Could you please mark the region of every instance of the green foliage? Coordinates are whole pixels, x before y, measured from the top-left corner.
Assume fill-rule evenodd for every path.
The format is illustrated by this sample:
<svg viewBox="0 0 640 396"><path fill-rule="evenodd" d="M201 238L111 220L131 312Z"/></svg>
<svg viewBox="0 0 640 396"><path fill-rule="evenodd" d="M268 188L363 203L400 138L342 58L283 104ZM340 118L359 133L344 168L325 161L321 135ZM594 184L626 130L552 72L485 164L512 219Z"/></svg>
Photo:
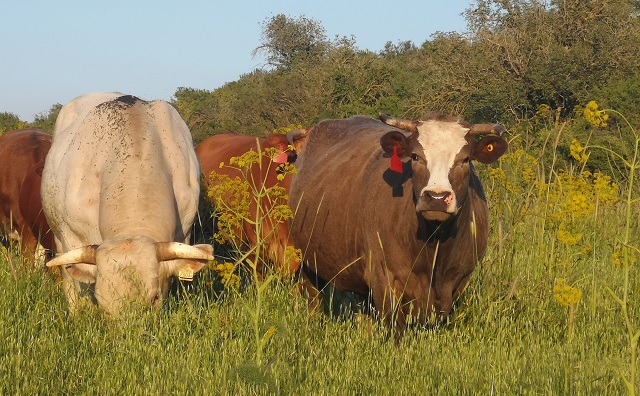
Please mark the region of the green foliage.
<svg viewBox="0 0 640 396"><path fill-rule="evenodd" d="M465 13L469 31L465 33L438 33L419 45L409 42L389 43L378 53L356 48L354 36L327 40L320 22L301 17L275 16L264 22L262 41L254 53L264 55L268 67L251 71L239 79L211 92L181 87L176 96L176 106L192 129L196 142L211 135L230 130L259 136L281 125L296 124L309 126L322 119L347 117L359 114L374 116L381 112L416 119L430 110L462 116L470 122L499 122L518 135L515 144L550 156L551 150L545 150L549 144L557 148L557 160L564 163L568 157L570 142L574 139L605 145L616 151L627 150L630 144L627 126L622 123L607 131L589 129L585 121L575 117L589 100L593 99L624 112L632 122L639 118L636 108L640 98L640 22L637 11L637 2L627 0L570 2L530 0L480 0L470 6ZM620 179L624 173L619 165L602 153L594 153L588 165L589 170L606 172ZM562 133L551 136L551 131L563 124ZM550 157L541 159L547 167L552 163Z"/></svg>
<svg viewBox="0 0 640 396"><path fill-rule="evenodd" d="M38 128L48 132L52 132L54 128L57 117L62 107L62 104L57 104L53 105L47 113L41 113L36 116L33 123L29 124L30 127Z"/></svg>
<svg viewBox="0 0 640 396"><path fill-rule="evenodd" d="M290 69L298 62L318 59L324 52L328 45L324 27L317 21L301 16L295 19L282 14L278 14L265 21L262 28L262 44L254 50L254 55L261 52L265 54L268 65L277 69Z"/></svg>
<svg viewBox="0 0 640 396"><path fill-rule="evenodd" d="M18 116L12 113L4 112L0 114L0 136L6 132L14 130L22 129L26 127L26 123L21 121Z"/></svg>
<svg viewBox="0 0 640 396"><path fill-rule="evenodd" d="M217 116L220 112L216 105L215 96L209 91L205 90L179 87L174 95L173 104L191 131L195 146L212 134L211 131L215 130Z"/></svg>

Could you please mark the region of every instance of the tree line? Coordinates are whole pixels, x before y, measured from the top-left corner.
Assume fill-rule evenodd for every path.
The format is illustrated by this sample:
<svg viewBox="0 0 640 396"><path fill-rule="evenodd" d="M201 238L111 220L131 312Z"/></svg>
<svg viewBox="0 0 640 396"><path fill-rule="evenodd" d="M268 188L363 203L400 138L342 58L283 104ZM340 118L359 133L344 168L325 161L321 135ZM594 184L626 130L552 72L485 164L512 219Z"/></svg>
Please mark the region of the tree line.
<svg viewBox="0 0 640 396"><path fill-rule="evenodd" d="M256 135L291 125L309 126L324 118L342 118L358 114L376 116L380 113L415 119L432 110L461 116L470 122L494 122L504 124L515 138L513 143L535 153L548 139L548 132L562 123L564 130L557 147L568 152L571 139L586 140L623 152L628 145L623 126L612 119L609 129L594 131L578 117L589 101L596 100L600 106L617 109L636 125L640 119L640 0L476 0L465 12L467 32L438 32L419 45L409 41L386 44L382 50L375 52L358 48L353 37L328 38L321 22L301 16L276 15L264 21L260 43L253 54L265 57L265 66L241 76L238 80L213 90L182 86L175 92L173 102L191 130L196 144L209 136L229 130ZM54 105L48 114L42 114L30 125L50 130L61 105ZM0 113L0 133L21 122L9 113ZM592 165L606 167L609 160L594 158Z"/></svg>

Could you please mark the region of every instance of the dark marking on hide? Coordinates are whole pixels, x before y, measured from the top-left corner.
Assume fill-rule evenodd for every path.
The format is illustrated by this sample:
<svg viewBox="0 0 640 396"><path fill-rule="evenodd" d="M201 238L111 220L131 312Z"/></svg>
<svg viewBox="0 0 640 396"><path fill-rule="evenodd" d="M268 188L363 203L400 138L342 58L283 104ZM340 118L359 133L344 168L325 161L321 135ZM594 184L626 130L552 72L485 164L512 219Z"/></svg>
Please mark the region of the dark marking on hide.
<svg viewBox="0 0 640 396"><path fill-rule="evenodd" d="M115 99L115 101L118 101L123 103L127 105L132 105L139 101L141 102L145 102L144 101L135 96L129 95L125 95Z"/></svg>
<svg viewBox="0 0 640 396"><path fill-rule="evenodd" d="M404 195L403 184L412 177L412 167L410 162L403 162L403 172L399 173L387 168L383 174L383 179L392 189L392 197L403 197Z"/></svg>

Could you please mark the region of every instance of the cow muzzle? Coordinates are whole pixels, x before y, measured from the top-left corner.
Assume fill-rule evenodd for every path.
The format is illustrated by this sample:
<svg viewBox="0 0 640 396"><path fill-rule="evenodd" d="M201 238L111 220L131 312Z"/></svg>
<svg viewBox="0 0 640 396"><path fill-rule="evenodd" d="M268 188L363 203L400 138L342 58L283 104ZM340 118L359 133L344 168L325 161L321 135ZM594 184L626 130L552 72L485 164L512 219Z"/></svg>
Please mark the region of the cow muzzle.
<svg viewBox="0 0 640 396"><path fill-rule="evenodd" d="M448 191L426 190L425 188L422 192L417 204L416 209L426 220L435 221L445 221L457 214L458 210L455 195L452 191Z"/></svg>

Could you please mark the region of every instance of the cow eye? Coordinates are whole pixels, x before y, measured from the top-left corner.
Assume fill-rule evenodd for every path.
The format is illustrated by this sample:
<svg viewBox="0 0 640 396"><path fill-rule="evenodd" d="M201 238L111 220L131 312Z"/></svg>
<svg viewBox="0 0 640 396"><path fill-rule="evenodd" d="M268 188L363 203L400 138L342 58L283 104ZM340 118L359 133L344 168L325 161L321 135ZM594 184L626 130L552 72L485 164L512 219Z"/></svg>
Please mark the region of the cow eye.
<svg viewBox="0 0 640 396"><path fill-rule="evenodd" d="M414 161L418 161L419 158L417 154L416 153L412 153L410 156L410 158Z"/></svg>

